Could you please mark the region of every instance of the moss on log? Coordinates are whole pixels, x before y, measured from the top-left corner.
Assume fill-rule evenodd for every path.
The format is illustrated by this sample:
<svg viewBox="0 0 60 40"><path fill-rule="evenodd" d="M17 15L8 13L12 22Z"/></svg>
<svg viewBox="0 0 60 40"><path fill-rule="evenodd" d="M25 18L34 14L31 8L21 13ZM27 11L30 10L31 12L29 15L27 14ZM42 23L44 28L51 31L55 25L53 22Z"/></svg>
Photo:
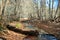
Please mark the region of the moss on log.
<svg viewBox="0 0 60 40"><path fill-rule="evenodd" d="M21 29L19 29L15 27L8 25L7 26L8 29L17 33L20 33L26 35L30 36L28 35L33 36L38 36L39 34L39 33L36 29L35 31L33 30L27 31L29 30L25 31Z"/></svg>

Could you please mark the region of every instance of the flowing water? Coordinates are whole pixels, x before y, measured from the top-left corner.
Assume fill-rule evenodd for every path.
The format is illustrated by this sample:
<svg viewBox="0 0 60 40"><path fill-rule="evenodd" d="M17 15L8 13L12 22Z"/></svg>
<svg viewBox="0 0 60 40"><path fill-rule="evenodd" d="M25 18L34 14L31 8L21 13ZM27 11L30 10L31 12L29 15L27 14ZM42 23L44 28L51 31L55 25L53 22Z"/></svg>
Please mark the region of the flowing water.
<svg viewBox="0 0 60 40"><path fill-rule="evenodd" d="M49 34L43 30L36 27L35 27L29 23L26 22L24 23L26 28L28 28L32 30L38 30L39 32L39 34L37 38L39 39L37 40L57 40L57 38L51 34Z"/></svg>

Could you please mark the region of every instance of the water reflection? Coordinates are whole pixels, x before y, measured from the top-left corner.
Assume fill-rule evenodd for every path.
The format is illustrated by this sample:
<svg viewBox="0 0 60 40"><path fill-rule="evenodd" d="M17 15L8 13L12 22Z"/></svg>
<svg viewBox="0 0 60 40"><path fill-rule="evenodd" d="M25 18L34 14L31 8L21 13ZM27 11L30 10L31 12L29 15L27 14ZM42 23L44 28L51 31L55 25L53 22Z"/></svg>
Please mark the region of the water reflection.
<svg viewBox="0 0 60 40"><path fill-rule="evenodd" d="M38 36L38 40L57 40L57 39L54 35L50 34L41 34Z"/></svg>

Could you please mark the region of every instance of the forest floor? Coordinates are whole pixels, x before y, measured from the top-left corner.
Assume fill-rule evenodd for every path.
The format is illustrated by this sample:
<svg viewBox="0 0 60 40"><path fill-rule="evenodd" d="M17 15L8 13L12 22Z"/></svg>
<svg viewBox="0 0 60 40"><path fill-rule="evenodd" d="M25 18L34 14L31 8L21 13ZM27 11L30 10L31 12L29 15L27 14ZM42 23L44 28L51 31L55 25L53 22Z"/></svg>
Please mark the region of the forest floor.
<svg viewBox="0 0 60 40"><path fill-rule="evenodd" d="M33 27L38 27L39 29L43 29L44 30L48 33L51 34L56 35L59 37L60 37L60 24L48 23L44 23L43 21L43 23L37 21L37 22L30 23L35 26ZM24 37L25 39L26 35L23 35L9 30L5 31L7 32L0 32L0 37L6 38L8 40L23 40ZM15 26L17 26L17 28L21 28L21 29L25 30L25 25L22 23L17 22L13 22L13 24L11 23L8 24ZM31 29L26 28L26 30L30 31L29 30ZM16 24L17 24L18 25L16 25ZM58 34L59 35L57 35L57 34Z"/></svg>
<svg viewBox="0 0 60 40"><path fill-rule="evenodd" d="M26 35L19 34L12 31L8 30L8 33L4 34L6 33L2 34L0 34L0 37L2 37L6 39L7 40L23 40L24 37L26 37Z"/></svg>
<svg viewBox="0 0 60 40"><path fill-rule="evenodd" d="M24 37L26 37L26 35L24 35L17 33L13 31L11 31L7 29L5 32L1 32L0 35L0 37L2 37L6 39L7 40L23 40ZM20 28L24 27L21 23L17 25L16 26L16 22L9 24L15 26L19 27L20 25Z"/></svg>
<svg viewBox="0 0 60 40"><path fill-rule="evenodd" d="M1 37L6 39L7 40L22 40L26 37L28 36L18 33L17 33L13 31L11 31L7 29L6 31L2 32L0 32L0 39ZM31 29L25 28L23 23L15 22L11 23L8 23L13 26L18 26L15 28L23 29L21 30L27 31L25 30L29 31ZM36 38L34 37L33 36L34 39L33 40Z"/></svg>

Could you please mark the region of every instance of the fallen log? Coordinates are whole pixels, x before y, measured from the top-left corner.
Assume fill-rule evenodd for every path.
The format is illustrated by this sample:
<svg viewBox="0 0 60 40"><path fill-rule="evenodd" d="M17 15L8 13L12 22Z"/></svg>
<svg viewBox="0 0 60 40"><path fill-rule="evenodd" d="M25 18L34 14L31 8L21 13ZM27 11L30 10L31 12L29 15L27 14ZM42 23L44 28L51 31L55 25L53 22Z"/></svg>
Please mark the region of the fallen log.
<svg viewBox="0 0 60 40"><path fill-rule="evenodd" d="M39 34L40 33L36 30L32 30L28 31L29 30L25 31L21 29L19 29L15 27L9 25L5 26L10 30L16 32L16 33L20 33L28 36L30 35L31 36L38 36Z"/></svg>

